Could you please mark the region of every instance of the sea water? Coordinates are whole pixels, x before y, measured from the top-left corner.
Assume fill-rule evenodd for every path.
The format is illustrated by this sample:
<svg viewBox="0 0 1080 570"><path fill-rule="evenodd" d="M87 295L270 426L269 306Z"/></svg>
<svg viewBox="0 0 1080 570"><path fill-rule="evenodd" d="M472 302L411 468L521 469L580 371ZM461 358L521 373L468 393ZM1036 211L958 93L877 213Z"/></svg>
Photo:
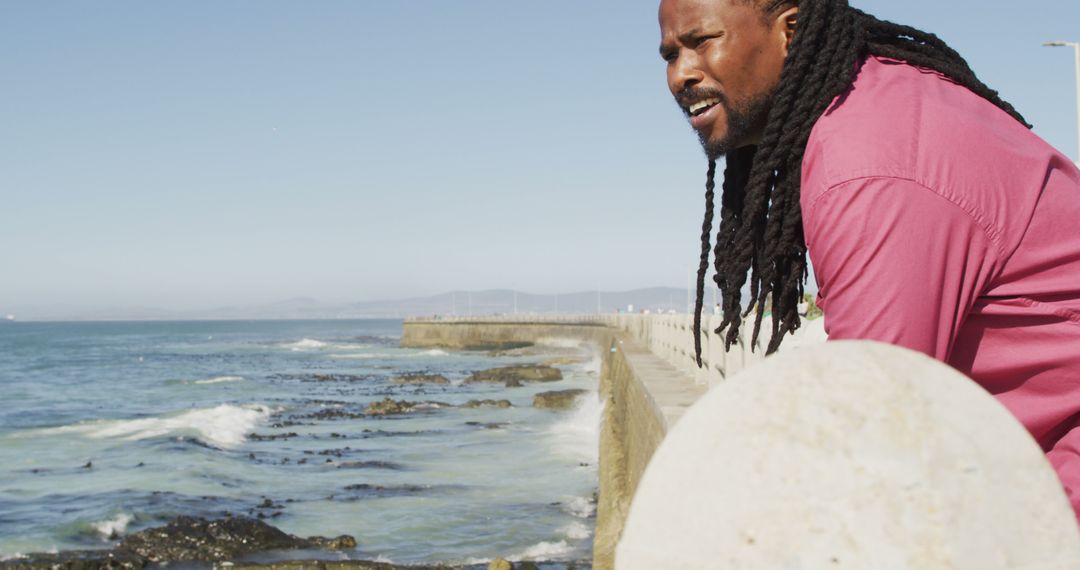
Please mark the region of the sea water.
<svg viewBox="0 0 1080 570"><path fill-rule="evenodd" d="M33 552L110 547L125 534L162 524L178 515L259 517L293 535L356 536L358 548L338 556L403 563L479 563L497 556L542 561L589 560L591 554L600 406L594 393L582 399L576 410L558 413L531 407L534 393L581 387L596 392L597 360L561 366L564 380L509 389L501 385L461 383L474 370L545 360L545 349L556 355L576 351L565 340L553 339L549 348L507 354L399 348L401 320L356 321L143 322L115 323L0 323L0 559ZM367 403L385 398L431 403L407 415L384 417L363 416ZM413 372L443 374L450 385L396 385L393 376ZM514 407L467 409L459 405L474 399L508 399Z"/></svg>

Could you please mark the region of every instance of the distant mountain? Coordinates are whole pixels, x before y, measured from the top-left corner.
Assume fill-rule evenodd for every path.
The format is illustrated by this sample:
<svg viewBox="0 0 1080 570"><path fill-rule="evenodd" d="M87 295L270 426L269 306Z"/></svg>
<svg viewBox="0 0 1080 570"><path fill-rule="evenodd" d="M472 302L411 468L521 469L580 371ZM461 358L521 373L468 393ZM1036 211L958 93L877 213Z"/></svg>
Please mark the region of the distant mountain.
<svg viewBox="0 0 1080 570"><path fill-rule="evenodd" d="M458 316L501 314L604 313L648 310L652 312L669 311L685 312L687 308L687 289L655 287L621 292L588 291L563 294L542 295L504 289L477 291L453 291L432 296L341 304L323 303L310 297L300 297L272 303L243 306L227 306L204 310L175 311L146 307L113 307L91 310L79 310L66 306L29 309L19 315L20 320L253 320L286 319L400 318L437 315Z"/></svg>
<svg viewBox="0 0 1080 570"><path fill-rule="evenodd" d="M455 291L428 297L420 297L396 300L357 303L349 307L356 313L371 316L401 317L435 315L455 315L460 316L494 314L549 313L584 313L649 310L654 312L671 310L686 311L687 290L674 288L656 287L622 292L591 291L552 295L535 294L505 289L478 291Z"/></svg>

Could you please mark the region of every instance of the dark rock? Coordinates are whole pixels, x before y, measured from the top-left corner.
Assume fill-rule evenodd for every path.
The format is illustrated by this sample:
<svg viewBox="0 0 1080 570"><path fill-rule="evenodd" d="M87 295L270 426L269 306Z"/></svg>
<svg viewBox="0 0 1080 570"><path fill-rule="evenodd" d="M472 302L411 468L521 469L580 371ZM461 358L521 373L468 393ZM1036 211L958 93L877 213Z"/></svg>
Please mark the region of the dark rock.
<svg viewBox="0 0 1080 570"><path fill-rule="evenodd" d="M566 390L546 392L539 393L534 396L533 403L533 407L552 410L568 410L573 408L578 398L589 392L587 390L579 389Z"/></svg>
<svg viewBox="0 0 1080 570"><path fill-rule="evenodd" d="M349 485L343 488L348 494L339 495L339 500L346 501L353 501L371 498L379 498L403 496L409 496L432 492L435 488L429 485L402 484L400 485L379 485L363 483Z"/></svg>
<svg viewBox="0 0 1080 570"><path fill-rule="evenodd" d="M357 546L357 542L352 536L346 535L330 538L318 536L308 537L307 541L311 545L308 547L314 547L329 550L343 550L352 549ZM276 513L275 516L279 515L281 513Z"/></svg>
<svg viewBox="0 0 1080 570"><path fill-rule="evenodd" d="M147 561L132 553L95 550L88 551L68 551L55 554L32 554L25 558L19 558L0 561L0 568L15 570L139 570L147 566Z"/></svg>
<svg viewBox="0 0 1080 570"><path fill-rule="evenodd" d="M516 378L512 378L505 381L505 387L510 388L516 388L523 387L523 384L521 380Z"/></svg>
<svg viewBox="0 0 1080 570"><path fill-rule="evenodd" d="M519 341L490 341L484 342L465 343L461 348L465 350L474 351L486 351L495 352L506 351L530 347L535 344L531 342Z"/></svg>
<svg viewBox="0 0 1080 570"><path fill-rule="evenodd" d="M328 560L290 560L266 564L238 563L231 567L230 570L463 570L463 566L453 566L439 565L401 566L389 563L355 560L332 561Z"/></svg>
<svg viewBox="0 0 1080 570"><path fill-rule="evenodd" d="M363 417L362 413L351 412L342 408L326 408L301 417L326 421L346 419L358 419Z"/></svg>
<svg viewBox="0 0 1080 570"><path fill-rule="evenodd" d="M405 467L400 464L386 461L350 461L337 464L337 468L342 469L380 469L400 471L405 470Z"/></svg>
<svg viewBox="0 0 1080 570"><path fill-rule="evenodd" d="M496 400L487 399L483 400L470 400L461 407L468 408L492 407L505 408L509 408L513 406L509 400Z"/></svg>
<svg viewBox="0 0 1080 570"><path fill-rule="evenodd" d="M370 403L365 410L366 415L380 416L387 415L408 413L415 409L415 404L405 401L399 401L388 398L383 399L385 400Z"/></svg>
<svg viewBox="0 0 1080 570"><path fill-rule="evenodd" d="M561 380L563 375L560 370L551 366L543 365L515 365L478 371L473 373L465 382L467 384L483 382L489 382L506 383L514 380L524 382L549 382Z"/></svg>
<svg viewBox="0 0 1080 570"><path fill-rule="evenodd" d="M466 423L466 425L476 427L480 427L483 429L500 429L505 427L510 424L507 422L497 422L485 423L479 422L471 421Z"/></svg>
<svg viewBox="0 0 1080 570"><path fill-rule="evenodd" d="M408 413L422 409L435 409L449 407L453 407L449 404L444 402L429 401L419 402L412 402L401 400L397 400L387 397L384 400L370 403L365 410L366 415L371 416L378 416L395 415Z"/></svg>
<svg viewBox="0 0 1080 570"><path fill-rule="evenodd" d="M448 384L451 382L445 376L437 374L415 373L409 373L393 377L390 383L397 384Z"/></svg>
<svg viewBox="0 0 1080 570"><path fill-rule="evenodd" d="M165 526L148 529L125 537L117 547L116 552L133 554L149 562L178 561L222 561L265 550L285 550L315 548L330 548L329 543L342 548L355 548L355 539L344 535L335 539L316 537L306 539L290 535L274 527L255 519L240 517L209 521L201 518L183 516L175 519Z"/></svg>
<svg viewBox="0 0 1080 570"><path fill-rule="evenodd" d="M304 381L327 382L352 382L365 381L371 379L371 376L352 375L344 374L313 374L305 378Z"/></svg>
<svg viewBox="0 0 1080 570"><path fill-rule="evenodd" d="M271 441L282 440L286 441L291 438L298 437L300 436L295 432L290 432L283 434L263 434L253 433L248 436L249 439L253 441Z"/></svg>

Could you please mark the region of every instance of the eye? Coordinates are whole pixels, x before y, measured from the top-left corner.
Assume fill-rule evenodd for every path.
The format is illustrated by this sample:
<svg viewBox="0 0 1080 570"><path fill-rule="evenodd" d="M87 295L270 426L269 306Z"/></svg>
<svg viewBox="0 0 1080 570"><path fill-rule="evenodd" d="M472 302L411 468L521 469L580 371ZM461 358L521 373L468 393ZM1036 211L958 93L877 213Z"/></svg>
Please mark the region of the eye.
<svg viewBox="0 0 1080 570"><path fill-rule="evenodd" d="M710 41L719 38L721 34L716 34L712 35L707 35L696 37L692 39L693 46L696 48L706 44Z"/></svg>
<svg viewBox="0 0 1080 570"><path fill-rule="evenodd" d="M672 50L665 50L661 51L660 56L665 62L670 63L676 60L678 56L678 50L670 49Z"/></svg>

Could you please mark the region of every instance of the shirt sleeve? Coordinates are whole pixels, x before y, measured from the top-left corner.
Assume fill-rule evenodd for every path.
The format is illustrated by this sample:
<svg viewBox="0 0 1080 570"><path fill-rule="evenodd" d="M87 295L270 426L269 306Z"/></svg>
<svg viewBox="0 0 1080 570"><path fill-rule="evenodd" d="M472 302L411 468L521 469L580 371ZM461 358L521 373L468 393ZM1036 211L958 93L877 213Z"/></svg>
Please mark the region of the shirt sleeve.
<svg viewBox="0 0 1080 570"><path fill-rule="evenodd" d="M977 218L948 198L913 181L894 177L869 177L848 181L828 188L804 207L804 227L829 339L873 339L913 349L947 362L956 336L968 312L995 272L999 253Z"/></svg>

